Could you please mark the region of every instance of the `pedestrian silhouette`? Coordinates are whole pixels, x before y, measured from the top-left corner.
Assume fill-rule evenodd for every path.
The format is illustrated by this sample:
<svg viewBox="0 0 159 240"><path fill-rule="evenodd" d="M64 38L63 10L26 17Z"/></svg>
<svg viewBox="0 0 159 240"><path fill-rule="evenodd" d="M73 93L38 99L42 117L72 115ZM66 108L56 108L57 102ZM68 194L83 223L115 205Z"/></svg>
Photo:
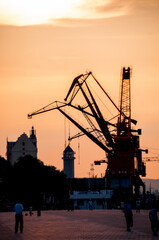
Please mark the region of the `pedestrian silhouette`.
<svg viewBox="0 0 159 240"><path fill-rule="evenodd" d="M127 201L126 203L125 201L124 207L124 211L126 222L127 227L127 231L131 231L130 227L133 227L133 215L131 207L131 204Z"/></svg>
<svg viewBox="0 0 159 240"><path fill-rule="evenodd" d="M140 200L136 200L136 212L139 212L140 214L140 210L141 204Z"/></svg>
<svg viewBox="0 0 159 240"><path fill-rule="evenodd" d="M157 236L158 228L158 224L157 209L156 208L152 208L149 212L149 217L151 224L151 229L153 233L154 236Z"/></svg>
<svg viewBox="0 0 159 240"><path fill-rule="evenodd" d="M29 213L31 217L33 213L32 212L32 206L29 207Z"/></svg>
<svg viewBox="0 0 159 240"><path fill-rule="evenodd" d="M22 204L18 202L17 202L14 207L15 215L15 233L16 233L18 232L18 228L20 224L20 231L22 234L23 230L23 215L22 213L23 209L24 209Z"/></svg>
<svg viewBox="0 0 159 240"><path fill-rule="evenodd" d="M92 210L93 208L93 204L91 198L89 201L89 210Z"/></svg>

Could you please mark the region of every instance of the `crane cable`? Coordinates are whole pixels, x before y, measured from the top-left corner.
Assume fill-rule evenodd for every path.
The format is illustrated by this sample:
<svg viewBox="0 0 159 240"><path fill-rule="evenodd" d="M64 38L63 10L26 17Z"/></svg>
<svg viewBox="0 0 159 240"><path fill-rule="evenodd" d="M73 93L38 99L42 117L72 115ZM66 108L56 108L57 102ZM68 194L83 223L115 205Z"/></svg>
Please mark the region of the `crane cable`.
<svg viewBox="0 0 159 240"><path fill-rule="evenodd" d="M80 165L80 146L79 135L78 138L78 165Z"/></svg>
<svg viewBox="0 0 159 240"><path fill-rule="evenodd" d="M64 149L66 149L66 117L64 115ZM64 111L65 113L65 109L64 107Z"/></svg>
<svg viewBox="0 0 159 240"><path fill-rule="evenodd" d="M68 143L69 147L70 145L70 140L71 142L70 137L70 121L68 121L68 140L69 138ZM68 112L69 114L69 110L68 108Z"/></svg>
<svg viewBox="0 0 159 240"><path fill-rule="evenodd" d="M89 86L94 92L99 99L105 107L109 113L113 116L114 116L111 111L110 111L106 105L98 95L91 85L87 83Z"/></svg>
<svg viewBox="0 0 159 240"><path fill-rule="evenodd" d="M80 143L79 134L78 137L78 165L80 165ZM78 123L79 121L79 111L78 113Z"/></svg>

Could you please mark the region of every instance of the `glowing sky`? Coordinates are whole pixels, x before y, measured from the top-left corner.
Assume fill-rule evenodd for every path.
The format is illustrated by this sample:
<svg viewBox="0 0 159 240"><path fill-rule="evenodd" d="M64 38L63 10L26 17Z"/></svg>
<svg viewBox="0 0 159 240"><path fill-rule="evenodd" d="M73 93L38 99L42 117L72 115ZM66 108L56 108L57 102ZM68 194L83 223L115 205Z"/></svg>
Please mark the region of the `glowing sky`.
<svg viewBox="0 0 159 240"><path fill-rule="evenodd" d="M43 1L35 0L27 0L29 1L21 0L14 0L16 1L10 0L3 0L5 1L1 1L1 6L2 12L1 19L2 23L4 20L6 24L25 25L31 25L35 24L46 23L51 19L57 18L68 17L73 9L79 1L80 0L61 0L55 1L57 0L41 0Z"/></svg>
<svg viewBox="0 0 159 240"><path fill-rule="evenodd" d="M58 169L62 169L62 155L65 137L64 128L64 117L57 111L36 116L31 120L27 120L27 114L42 107L55 100L63 101L74 77L90 69L112 97L114 101L118 104L120 78L120 67L129 65L133 67L132 80L132 117L138 120L138 128L142 128L141 147L149 147L149 156L156 156L159 152L158 140L159 136L159 83L158 79L159 59L159 0L153 0L62 0L29 1L0 0L0 84L1 90L0 101L1 105L0 146L0 155L5 157L6 149L6 137L10 141L15 141L24 131L27 135L33 124L36 130L38 141L38 158L46 164L55 165ZM70 143L76 153L75 176L87 176L90 171L90 165L94 160L104 158L104 153L84 136L80 140L80 153L78 149L78 143L76 139ZM159 162L147 163L147 177L158 178ZM105 166L97 166L94 172L99 176L105 172ZM70 128L71 134L78 132L71 124ZM69 125L67 121L67 136ZM78 163L80 157L80 166Z"/></svg>
<svg viewBox="0 0 159 240"><path fill-rule="evenodd" d="M134 1L130 0L126 1L120 0L57 0L59 1L53 0L27 0L29 1L21 0L0 0L0 10L1 8L0 22L4 24L10 24L22 26L25 25L32 25L36 24L49 23L53 20L63 18L78 18L76 19L84 18L88 19L116 17L126 15L135 11L139 9L141 13L143 9L146 10L152 8L158 7L158 0L136 0Z"/></svg>

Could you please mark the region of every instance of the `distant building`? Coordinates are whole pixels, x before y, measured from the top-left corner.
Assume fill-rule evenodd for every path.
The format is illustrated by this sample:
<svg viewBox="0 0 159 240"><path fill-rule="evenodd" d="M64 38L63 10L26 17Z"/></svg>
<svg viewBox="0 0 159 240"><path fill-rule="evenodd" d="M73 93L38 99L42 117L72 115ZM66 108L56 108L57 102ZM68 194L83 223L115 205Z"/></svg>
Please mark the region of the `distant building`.
<svg viewBox="0 0 159 240"><path fill-rule="evenodd" d="M30 137L29 137L24 133L18 138L16 142L9 142L7 139L7 160L12 164L10 165L14 165L20 157L23 157L27 155L30 155L36 158L37 158L37 143L36 134L33 126L30 132Z"/></svg>
<svg viewBox="0 0 159 240"><path fill-rule="evenodd" d="M92 204L91 208L94 209L104 209L111 208L111 199L113 195L113 190L106 189L106 179L104 178L76 178L72 179L68 179L69 189L70 189L69 193L69 197L70 203L73 209L90 209L90 200Z"/></svg>
<svg viewBox="0 0 159 240"><path fill-rule="evenodd" d="M108 207L108 203L113 195L113 190L108 190L102 189L104 190L96 191L74 191L69 195L71 201L72 199L73 203L73 208L76 209L90 209L90 200L91 202L91 209L107 209Z"/></svg>
<svg viewBox="0 0 159 240"><path fill-rule="evenodd" d="M63 158L64 173L66 174L67 178L74 178L74 159L75 159L74 155L75 153L69 145L68 145L64 151L63 153L63 157L62 160Z"/></svg>

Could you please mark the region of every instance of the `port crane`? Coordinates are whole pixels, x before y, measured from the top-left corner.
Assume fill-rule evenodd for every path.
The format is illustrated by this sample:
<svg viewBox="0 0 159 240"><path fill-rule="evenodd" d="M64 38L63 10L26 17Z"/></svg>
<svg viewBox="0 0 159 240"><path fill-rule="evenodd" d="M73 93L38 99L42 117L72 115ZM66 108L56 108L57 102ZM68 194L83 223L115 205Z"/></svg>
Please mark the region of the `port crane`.
<svg viewBox="0 0 159 240"><path fill-rule="evenodd" d="M30 119L32 116L57 109L78 128L82 132L71 138L71 139L84 135L88 137L106 153L107 163L106 175L105 176L107 180L107 187L113 189L119 193L128 194L132 195L134 185L136 198L139 194L140 185L143 187L143 194L145 191L145 187L140 177L140 176L145 176L145 165L142 159L142 153L144 150L147 154L148 150L140 148L139 134L141 136L141 129L135 130L132 125L136 125L137 121L131 118L131 67L123 67L121 71L120 98L120 102L119 107L117 106L99 82L91 72L77 76L73 81L67 94L63 102L56 101L38 110L27 115ZM88 82L88 78L91 78L117 111L117 115L113 118L118 120L114 123L105 119L104 113L100 108ZM76 120L69 113L65 111L65 107L68 107L77 111L83 115L89 126L88 128L85 127ZM81 93L85 102L85 105L73 104L79 93Z"/></svg>
<svg viewBox="0 0 159 240"><path fill-rule="evenodd" d="M159 157L157 156L155 157L145 157L144 156L143 161L146 162L159 161Z"/></svg>

